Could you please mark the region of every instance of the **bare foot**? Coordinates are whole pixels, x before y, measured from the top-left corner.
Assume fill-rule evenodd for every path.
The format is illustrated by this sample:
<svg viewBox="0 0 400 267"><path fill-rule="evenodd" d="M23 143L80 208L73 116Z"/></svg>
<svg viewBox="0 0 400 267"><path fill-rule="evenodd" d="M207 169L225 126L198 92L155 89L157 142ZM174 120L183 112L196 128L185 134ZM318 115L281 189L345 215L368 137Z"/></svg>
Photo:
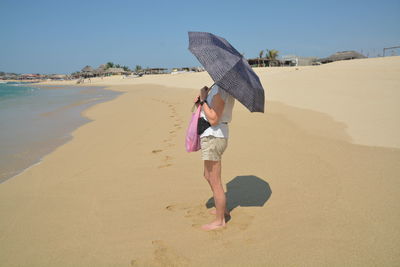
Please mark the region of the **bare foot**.
<svg viewBox="0 0 400 267"><path fill-rule="evenodd" d="M213 209L208 213L215 215L216 215L216 209L215 208ZM230 216L230 212L226 210L225 211L225 216Z"/></svg>
<svg viewBox="0 0 400 267"><path fill-rule="evenodd" d="M218 229L224 227L225 227L225 221L224 219L222 223L219 221L214 221L208 224L203 225L200 227L204 230L211 230Z"/></svg>

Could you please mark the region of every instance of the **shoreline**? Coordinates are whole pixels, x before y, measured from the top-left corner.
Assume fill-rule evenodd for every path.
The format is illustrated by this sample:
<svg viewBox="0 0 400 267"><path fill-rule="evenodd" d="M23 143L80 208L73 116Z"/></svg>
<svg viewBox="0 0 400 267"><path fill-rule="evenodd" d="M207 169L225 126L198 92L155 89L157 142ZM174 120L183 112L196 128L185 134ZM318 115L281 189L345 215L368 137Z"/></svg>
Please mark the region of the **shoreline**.
<svg viewBox="0 0 400 267"><path fill-rule="evenodd" d="M27 163L21 161L20 163L16 162L13 165L16 169L10 169L7 174L3 174L0 180L0 184L1 184L10 179L22 174L29 169L37 165L41 164L45 157L55 151L59 147L73 140L73 136L72 133L77 129L92 121L92 120L85 115L85 111L96 105L113 100L121 93L117 93L113 96L111 95L103 97L96 97L93 95L89 98L80 100L76 100L72 103L60 106L56 109L51 111L38 114L37 116L43 117L56 116L72 111L75 115L70 116L77 116L78 121L73 121L74 126L69 122L68 130L62 133L62 135L52 136L52 139L45 140L45 147L41 146L40 150L30 152L29 159L23 160ZM93 89L100 92L103 90L110 90L103 86L97 86L90 88L91 87L80 86L81 90ZM26 86L35 87L44 90L51 90L55 88L49 88L45 85L29 84ZM69 85L60 85L58 89L64 89L68 90L76 87ZM79 94L80 94L85 91L80 91Z"/></svg>

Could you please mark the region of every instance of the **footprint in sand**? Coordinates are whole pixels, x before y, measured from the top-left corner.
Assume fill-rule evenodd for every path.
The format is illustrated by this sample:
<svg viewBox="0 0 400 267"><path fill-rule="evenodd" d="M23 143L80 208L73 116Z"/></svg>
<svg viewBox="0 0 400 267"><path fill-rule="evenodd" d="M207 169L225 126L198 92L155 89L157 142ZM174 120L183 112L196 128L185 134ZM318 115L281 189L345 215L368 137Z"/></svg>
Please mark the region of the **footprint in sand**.
<svg viewBox="0 0 400 267"><path fill-rule="evenodd" d="M174 125L173 123L174 129L170 130L167 138L162 141L165 144L166 148L171 148L175 146L175 144L173 140L177 135L177 131L182 128L181 123L182 125L183 121L178 115L175 109L175 105L162 100L158 100L154 99L154 100L167 104L170 109L171 112L169 116L170 118L174 118ZM161 161L165 164L158 166L159 169L169 167L173 165L171 161L172 161L172 157L168 156L167 156ZM156 149L152 151L153 155L159 153L164 151L161 149Z"/></svg>
<svg viewBox="0 0 400 267"><path fill-rule="evenodd" d="M168 161L172 160L172 157L170 156L165 156L164 161Z"/></svg>
<svg viewBox="0 0 400 267"><path fill-rule="evenodd" d="M170 211L175 211L176 209L176 205L169 205L165 207L167 208L166 209Z"/></svg>
<svg viewBox="0 0 400 267"><path fill-rule="evenodd" d="M233 221L231 226L238 229L242 231L246 230L251 224L254 218L254 216L248 214L242 210L238 210L238 212L235 212L234 218L236 219Z"/></svg>
<svg viewBox="0 0 400 267"><path fill-rule="evenodd" d="M210 219L211 215L208 210L203 206L205 205L197 205L193 206L189 205L173 204L166 206L167 211L178 212L182 212L185 218L189 218L192 222L192 226L196 228L197 228L201 225L207 222L207 219Z"/></svg>
<svg viewBox="0 0 400 267"><path fill-rule="evenodd" d="M152 240L153 250L153 258L149 259L135 259L131 260L131 266L137 267L138 266L152 266L156 267L167 266L189 266L190 262L188 258L181 255L174 249L168 245L165 241L161 240Z"/></svg>
<svg viewBox="0 0 400 267"><path fill-rule="evenodd" d="M158 166L158 168L164 168L172 166L173 165L169 163L167 164Z"/></svg>
<svg viewBox="0 0 400 267"><path fill-rule="evenodd" d="M203 205L195 205L193 206L189 205L175 204L171 204L166 207L167 210L173 212L183 212L183 217L188 218L192 221L192 227L198 228L205 223L209 222L209 221L214 215L210 214L209 210ZM234 232L235 230L244 231L251 225L254 218L254 216L250 215L243 210L235 210L233 215L231 210L231 219L227 220L227 224L225 228L217 229L220 230L227 230L228 228Z"/></svg>
<svg viewBox="0 0 400 267"><path fill-rule="evenodd" d="M159 168L163 168L167 167L172 166L171 161L173 158L173 157L167 155L167 156L164 157L163 161L165 164L158 167Z"/></svg>

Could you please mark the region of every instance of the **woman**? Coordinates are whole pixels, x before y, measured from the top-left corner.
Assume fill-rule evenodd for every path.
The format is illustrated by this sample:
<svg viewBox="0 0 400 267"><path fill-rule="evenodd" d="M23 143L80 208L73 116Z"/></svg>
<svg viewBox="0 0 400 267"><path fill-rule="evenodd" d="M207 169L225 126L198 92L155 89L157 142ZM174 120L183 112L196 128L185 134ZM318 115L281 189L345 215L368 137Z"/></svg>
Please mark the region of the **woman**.
<svg viewBox="0 0 400 267"><path fill-rule="evenodd" d="M215 84L210 90L208 87L204 87L200 90L200 94L195 100L196 103L200 98L200 103L197 105L202 105L202 108L200 116L209 122L211 126L204 131L200 136L201 144L201 155L204 162L204 177L208 182L212 190L215 203L216 210L213 210L211 213L216 215L216 219L211 222L202 226L202 229L207 230L211 230L226 226L225 225L225 215L229 217L229 212L226 207L226 196L221 181L221 157L227 147L229 134L228 122L231 122L232 116L232 112L235 100L230 94Z"/></svg>

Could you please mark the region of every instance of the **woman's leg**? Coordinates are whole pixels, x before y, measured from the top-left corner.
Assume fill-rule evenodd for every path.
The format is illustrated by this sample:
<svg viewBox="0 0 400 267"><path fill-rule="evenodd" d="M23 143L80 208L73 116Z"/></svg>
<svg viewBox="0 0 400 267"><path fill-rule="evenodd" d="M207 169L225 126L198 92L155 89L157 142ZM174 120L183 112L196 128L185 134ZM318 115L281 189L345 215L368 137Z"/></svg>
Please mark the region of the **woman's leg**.
<svg viewBox="0 0 400 267"><path fill-rule="evenodd" d="M210 181L210 175L211 175L209 171L209 168L207 166L207 161L204 161L204 177L207 181L211 189L212 191L212 189Z"/></svg>
<svg viewBox="0 0 400 267"><path fill-rule="evenodd" d="M226 208L226 198L224 190L221 181L221 161L211 161L205 160L205 176L209 178L208 180L210 185L213 192L214 199L216 208L216 219L212 222L201 227L206 230L211 230L225 225L225 219L224 212Z"/></svg>
<svg viewBox="0 0 400 267"><path fill-rule="evenodd" d="M212 191L213 191L213 190L210 180L210 176L209 169L211 168L207 168L206 164L208 164L207 161L204 161L204 177L207 181ZM216 209L212 209L210 212L210 214L216 215ZM227 207L225 207L225 215L230 216L230 214L228 210L227 211ZM221 173L219 176L221 177Z"/></svg>

